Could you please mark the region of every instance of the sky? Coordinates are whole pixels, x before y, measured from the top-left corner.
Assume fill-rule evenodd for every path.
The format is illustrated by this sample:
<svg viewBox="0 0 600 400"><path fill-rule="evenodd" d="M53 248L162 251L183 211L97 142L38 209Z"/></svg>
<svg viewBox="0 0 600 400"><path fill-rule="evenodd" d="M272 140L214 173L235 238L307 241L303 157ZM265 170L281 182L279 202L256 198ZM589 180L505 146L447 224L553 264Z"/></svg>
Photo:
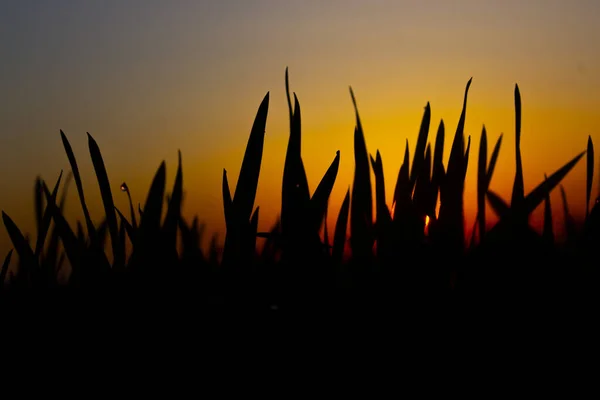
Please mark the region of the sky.
<svg viewBox="0 0 600 400"><path fill-rule="evenodd" d="M117 189L124 180L130 187L134 202L143 204L154 173L163 160L167 162L168 186L174 182L178 150L182 151L185 195L184 216L190 219L196 214L210 233L225 233L221 191L222 169L226 168L233 191L256 110L267 91L271 94L257 204L261 207L259 230L268 230L280 210L283 161L289 132L284 73L289 66L291 90L297 94L302 108L303 137L302 152L312 192L339 149L341 153L340 169L330 202L331 226L352 179L354 114L348 88L352 86L356 96L369 153L382 152L389 204L407 138L412 152L425 105L430 101L432 112L431 141L442 118L446 126L446 161L459 116L466 82L473 77L468 102L465 135L471 135L472 152L465 193L467 226L475 215L476 161L482 127L487 129L489 151L501 133L505 136L491 188L510 200L514 170L514 86L518 83L523 102L522 149L526 192L585 148L588 135L600 145L600 24L600 2L593 0L502 0L414 0L216 0L212 1L104 0L2 0L0 4L0 208L34 238L33 186L38 175L53 185L61 170L68 173L69 165L60 137L61 128L69 138L79 164L92 218L98 222L102 216L102 206L88 149L86 131L95 138L103 154L117 207L127 211L126 195ZM580 162L563 182L573 214L582 215L585 205L585 161ZM71 221L83 217L74 185L70 187L66 214ZM4 229L0 229L0 258L12 247ZM557 190L551 196L555 209L560 211L560 198Z"/></svg>

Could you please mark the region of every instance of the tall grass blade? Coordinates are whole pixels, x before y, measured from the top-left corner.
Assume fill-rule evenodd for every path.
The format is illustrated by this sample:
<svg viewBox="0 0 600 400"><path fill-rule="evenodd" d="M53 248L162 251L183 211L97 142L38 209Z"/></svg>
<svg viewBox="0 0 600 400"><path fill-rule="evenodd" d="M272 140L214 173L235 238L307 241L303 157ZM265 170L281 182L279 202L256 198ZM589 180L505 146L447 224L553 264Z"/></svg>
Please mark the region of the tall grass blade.
<svg viewBox="0 0 600 400"><path fill-rule="evenodd" d="M143 217L140 223L140 230L142 234L147 235L155 234L159 230L161 220L166 180L166 165L164 160L160 165L153 179L145 204L143 211Z"/></svg>
<svg viewBox="0 0 600 400"><path fill-rule="evenodd" d="M351 245L354 256L356 260L364 260L371 257L374 240L372 227L373 221L372 189L371 184L369 158L361 122L355 97L351 87L350 92L355 112L356 120L356 127L354 133L354 153L355 167L352 191L352 200L350 213L351 237Z"/></svg>
<svg viewBox="0 0 600 400"><path fill-rule="evenodd" d="M518 85L515 85L514 97L515 107L515 132L516 166L515 178L513 186L513 191L511 205L513 209L519 209L519 213L521 213L525 197L524 194L524 187L521 152L520 150L521 128L521 99Z"/></svg>
<svg viewBox="0 0 600 400"><path fill-rule="evenodd" d="M79 171L75 157L70 144L66 136L62 130L60 130L61 137L71 168L76 184L77 189L86 223L89 237L93 240L95 236L95 231L94 226L89 213L86 203L84 195L83 187Z"/></svg>
<svg viewBox="0 0 600 400"><path fill-rule="evenodd" d="M488 188L489 187L497 161L502 142L503 134L500 134L500 135L495 145L491 156L489 165L487 169L486 179L487 183Z"/></svg>
<svg viewBox="0 0 600 400"><path fill-rule="evenodd" d="M97 178L104 207L108 229L110 235L113 254L114 259L119 258L122 251L119 247L119 242L118 226L116 217L114 201L112 195L110 184L104 162L99 148L96 142L88 132L88 145L92 161Z"/></svg>
<svg viewBox="0 0 600 400"><path fill-rule="evenodd" d="M269 93L267 93L260 105L254 122L251 131L243 159L242 164L233 199L233 204L236 221L249 221L253 211L261 165L267 116L269 103Z"/></svg>

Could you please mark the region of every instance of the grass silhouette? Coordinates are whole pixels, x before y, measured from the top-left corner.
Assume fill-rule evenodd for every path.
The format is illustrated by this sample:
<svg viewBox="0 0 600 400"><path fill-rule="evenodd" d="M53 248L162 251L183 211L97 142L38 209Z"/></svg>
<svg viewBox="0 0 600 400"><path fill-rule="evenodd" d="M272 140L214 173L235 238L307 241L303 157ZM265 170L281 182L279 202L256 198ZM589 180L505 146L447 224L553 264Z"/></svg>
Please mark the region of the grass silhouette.
<svg viewBox="0 0 600 400"><path fill-rule="evenodd" d="M301 107L295 92L291 97L287 68L285 82L289 112L290 130L282 181L281 216L269 232L258 232L259 208L255 203L270 99L268 92L258 107L233 195L224 169L222 191L226 236L222 253L214 239L208 252L198 244L203 233L197 217L190 224L182 218L183 169L181 152L172 193L166 198L166 164L162 162L153 179L143 206L135 210L126 182L118 188L129 196L128 216L114 206L111 183L98 144L88 133L88 145L106 215L98 226L90 219L76 158L64 131L59 131L71 169L61 188L62 171L52 189L38 177L35 182L35 213L37 234L33 245L4 211L2 217L13 246L1 266L1 304L23 304L23 298L75 307L84 303L116 308L134 304L154 307L167 304L181 311L190 305L197 309L359 313L399 313L415 317L466 318L492 312L509 314L511 319L527 313L534 304L550 314L580 298L582 304L596 296L599 281L594 249L600 242L600 202L587 209L583 229L573 228L563 189L564 212L568 238L566 247L555 242L549 194L585 155L587 159L586 200L590 202L594 169L593 143L590 137L586 149L547 177L527 195L524 191L521 151L521 98L518 86L514 86L515 112L516 173L510 203L489 189L504 136L500 134L488 158L488 136L483 127L477 161L477 216L470 241L465 241L464 216L464 189L471 139L463 137L470 79L466 85L462 110L447 165L442 160L447 130L441 120L432 146L429 141L431 110L427 103L412 156L408 141L394 191L392 207L387 207L383 160L379 151L369 154L355 95L350 88L356 122L354 133L354 178L341 206L330 243L326 220L329 197L336 181L340 158L339 150L311 196L301 151ZM64 217L64 198L70 181L74 179L85 221L73 228ZM540 236L528 224L530 214L544 202L544 230ZM486 200L500 220L487 231ZM59 283L58 275L62 268L70 268L66 284ZM14 253L19 257L16 273L7 272ZM109 238L112 263L106 252Z"/></svg>

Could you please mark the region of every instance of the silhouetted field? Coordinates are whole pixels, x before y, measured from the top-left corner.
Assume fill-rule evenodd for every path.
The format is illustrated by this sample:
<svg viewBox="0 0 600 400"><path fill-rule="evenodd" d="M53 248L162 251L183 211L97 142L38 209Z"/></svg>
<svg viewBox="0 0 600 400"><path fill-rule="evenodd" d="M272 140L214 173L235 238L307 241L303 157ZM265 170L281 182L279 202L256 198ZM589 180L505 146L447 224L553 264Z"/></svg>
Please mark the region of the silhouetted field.
<svg viewBox="0 0 600 400"><path fill-rule="evenodd" d="M394 188L385 188L383 159L378 151L369 155L353 92L356 123L354 134L354 179L339 211L328 209L329 197L336 180L340 157L338 151L317 187L309 190L301 152L301 113L298 98L290 95L286 70L286 89L289 109L290 133L283 173L281 216L269 232L258 232L259 208L255 203L269 103L269 93L262 100L252 127L236 187L231 189L223 169L222 198L227 231L223 249L218 249L215 241L208 250L200 247L202 228L197 218L190 223L181 217L183 171L180 154L175 184L166 198L164 161L156 172L144 203L135 208L126 184L110 183L97 142L88 134L90 152L106 215L98 226L90 219L76 158L64 132L59 132L71 167L67 180L74 180L85 220L72 227L63 216L67 185L61 175L52 185L38 178L35 183L35 215L38 235L29 241L4 211L2 217L13 245L2 266L2 304L7 313L25 308L37 312L70 315L80 309L126 320L132 315L160 315L167 317L243 312L323 316L325 320L384 317L391 327L398 320L445 325L492 316L502 321L529 321L582 316L597 304L599 278L596 254L600 242L598 201L588 210L582 227L574 225L563 190L563 204L567 241L561 246L554 239L550 193L581 159L587 163L586 201L590 204L595 157L591 137L581 154L566 155L565 163L529 193L524 192L520 139L521 102L518 86L514 89L515 113L516 172L512 194L504 197L489 190L503 139L501 134L491 147L484 127L478 151L472 150L463 133L470 79L465 89L463 109L454 135L448 137L443 121L430 136L430 105L426 105L417 141L412 148L407 141L404 159ZM465 177L468 167L477 169L477 218L472 237L466 238L463 211ZM544 227L541 236L528 225L529 216L538 207L544 207ZM113 190L127 192L130 210L118 210L113 203ZM487 231L486 203L500 220ZM67 283L58 282L60 268L70 268ZM6 273L13 256L19 257L16 273ZM337 213L336 226L326 226L327 214ZM442 158L447 141L451 146L449 161L444 165ZM394 189L391 209L386 202L386 190ZM109 237L111 260L106 254Z"/></svg>

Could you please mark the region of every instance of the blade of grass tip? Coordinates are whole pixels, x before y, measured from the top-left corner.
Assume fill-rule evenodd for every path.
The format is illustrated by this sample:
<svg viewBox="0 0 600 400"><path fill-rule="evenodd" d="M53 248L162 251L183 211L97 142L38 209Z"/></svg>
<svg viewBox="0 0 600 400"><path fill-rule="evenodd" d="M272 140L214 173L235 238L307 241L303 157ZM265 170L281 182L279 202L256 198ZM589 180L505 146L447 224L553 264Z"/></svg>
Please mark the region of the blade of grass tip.
<svg viewBox="0 0 600 400"><path fill-rule="evenodd" d="M257 191L259 177L261 166L264 142L266 124L269 102L269 93L267 93L260 105L252 127L243 160L233 199L233 205L236 221L249 221L253 210Z"/></svg>
<svg viewBox="0 0 600 400"><path fill-rule="evenodd" d="M162 214L163 200L165 192L166 174L166 165L164 161L162 161L154 177L144 206L142 219L140 223L140 229L145 234L151 232L159 231Z"/></svg>
<svg viewBox="0 0 600 400"><path fill-rule="evenodd" d="M488 165L486 176L486 184L488 189L489 187L497 161L502 142L503 134L500 134L499 138L498 138L493 150L490 160L489 167Z"/></svg>
<svg viewBox="0 0 600 400"><path fill-rule="evenodd" d="M183 192L182 161L180 150L178 153L178 167L175 181L170 200L168 204L167 212L164 227L165 225L166 240L168 240L167 246L171 248L175 248L177 240L177 230L178 222L181 217L181 208Z"/></svg>
<svg viewBox="0 0 600 400"><path fill-rule="evenodd" d="M334 262L338 263L342 262L345 247L349 212L350 200L350 189L348 189L345 196L339 213L336 222L334 234L334 239L333 243L332 256Z"/></svg>
<svg viewBox="0 0 600 400"><path fill-rule="evenodd" d="M510 207L505 201L494 192L488 189L487 193L487 198L492 208L497 215L501 219L505 219L510 217L510 211L511 213Z"/></svg>
<svg viewBox="0 0 600 400"><path fill-rule="evenodd" d="M224 210L224 214L227 228L231 230L232 206L232 200L229 187L227 175L227 171L223 168L222 189L223 202Z"/></svg>
<svg viewBox="0 0 600 400"><path fill-rule="evenodd" d="M591 195L591 191L593 179L594 169L594 150L592 141L591 136L588 136L587 151L586 155L587 161L586 187L586 220L589 215L589 204Z"/></svg>
<svg viewBox="0 0 600 400"><path fill-rule="evenodd" d="M427 102L421 124L413 158L412 167L410 171L410 186L411 192L414 187L421 170L424 159L427 142L430 123L431 115L430 103Z"/></svg>
<svg viewBox="0 0 600 400"><path fill-rule="evenodd" d="M38 232L35 249L35 256L38 260L42 251L50 224L52 219L52 215L50 209L46 208L43 215L41 224L40 229ZM61 171L51 195L52 201L55 202L57 195L63 172L62 169ZM42 183L42 191L43 189L43 181Z"/></svg>
<svg viewBox="0 0 600 400"><path fill-rule="evenodd" d="M321 226L326 212L328 201L336 179L339 167L340 157L340 151L338 150L332 163L321 180L314 193L310 201L312 213L311 217L314 230L319 231Z"/></svg>
<svg viewBox="0 0 600 400"><path fill-rule="evenodd" d="M529 193L525 199L525 210L527 214L529 214L534 211L537 207L544 199L547 193L549 194L562 180L585 154L585 151L578 155L554 173Z"/></svg>
<svg viewBox="0 0 600 400"><path fill-rule="evenodd" d="M478 210L477 214L477 218L479 225L479 235L481 241L485 233L485 225L486 221L485 210L485 198L488 187L487 186L487 133L486 133L485 124L482 129L479 152L477 183L477 206Z"/></svg>
<svg viewBox="0 0 600 400"><path fill-rule="evenodd" d="M92 161L97 178L103 203L111 241L113 256L115 259L120 256L118 226L116 217L114 201L112 195L110 184L104 162L99 148L97 143L88 132L88 145Z"/></svg>
<svg viewBox="0 0 600 400"><path fill-rule="evenodd" d="M514 97L515 107L515 129L516 133L515 137L516 165L515 179L514 181L511 205L513 209L519 209L522 205L524 201L524 185L521 153L520 149L521 129L521 97L518 85L515 85Z"/></svg>
<svg viewBox="0 0 600 400"><path fill-rule="evenodd" d="M544 200L544 220L543 231L542 235L546 243L553 245L554 241L553 222L550 197L550 193L547 193ZM548 178L546 174L543 175L546 181Z"/></svg>
<svg viewBox="0 0 600 400"><path fill-rule="evenodd" d="M14 249L11 249L6 256L3 263L2 268L0 271L0 289L4 284L9 267L13 252Z"/></svg>
<svg viewBox="0 0 600 400"><path fill-rule="evenodd" d="M43 190L42 186L41 177L39 176L35 178L34 193L34 203L36 222L36 227L38 234L41 230L43 211Z"/></svg>
<svg viewBox="0 0 600 400"><path fill-rule="evenodd" d="M89 238L94 238L95 235L94 226L89 213L84 196L83 187L79 171L75 157L70 144L66 136L62 130L60 130L61 137L71 168L76 185L82 208L88 231Z"/></svg>

